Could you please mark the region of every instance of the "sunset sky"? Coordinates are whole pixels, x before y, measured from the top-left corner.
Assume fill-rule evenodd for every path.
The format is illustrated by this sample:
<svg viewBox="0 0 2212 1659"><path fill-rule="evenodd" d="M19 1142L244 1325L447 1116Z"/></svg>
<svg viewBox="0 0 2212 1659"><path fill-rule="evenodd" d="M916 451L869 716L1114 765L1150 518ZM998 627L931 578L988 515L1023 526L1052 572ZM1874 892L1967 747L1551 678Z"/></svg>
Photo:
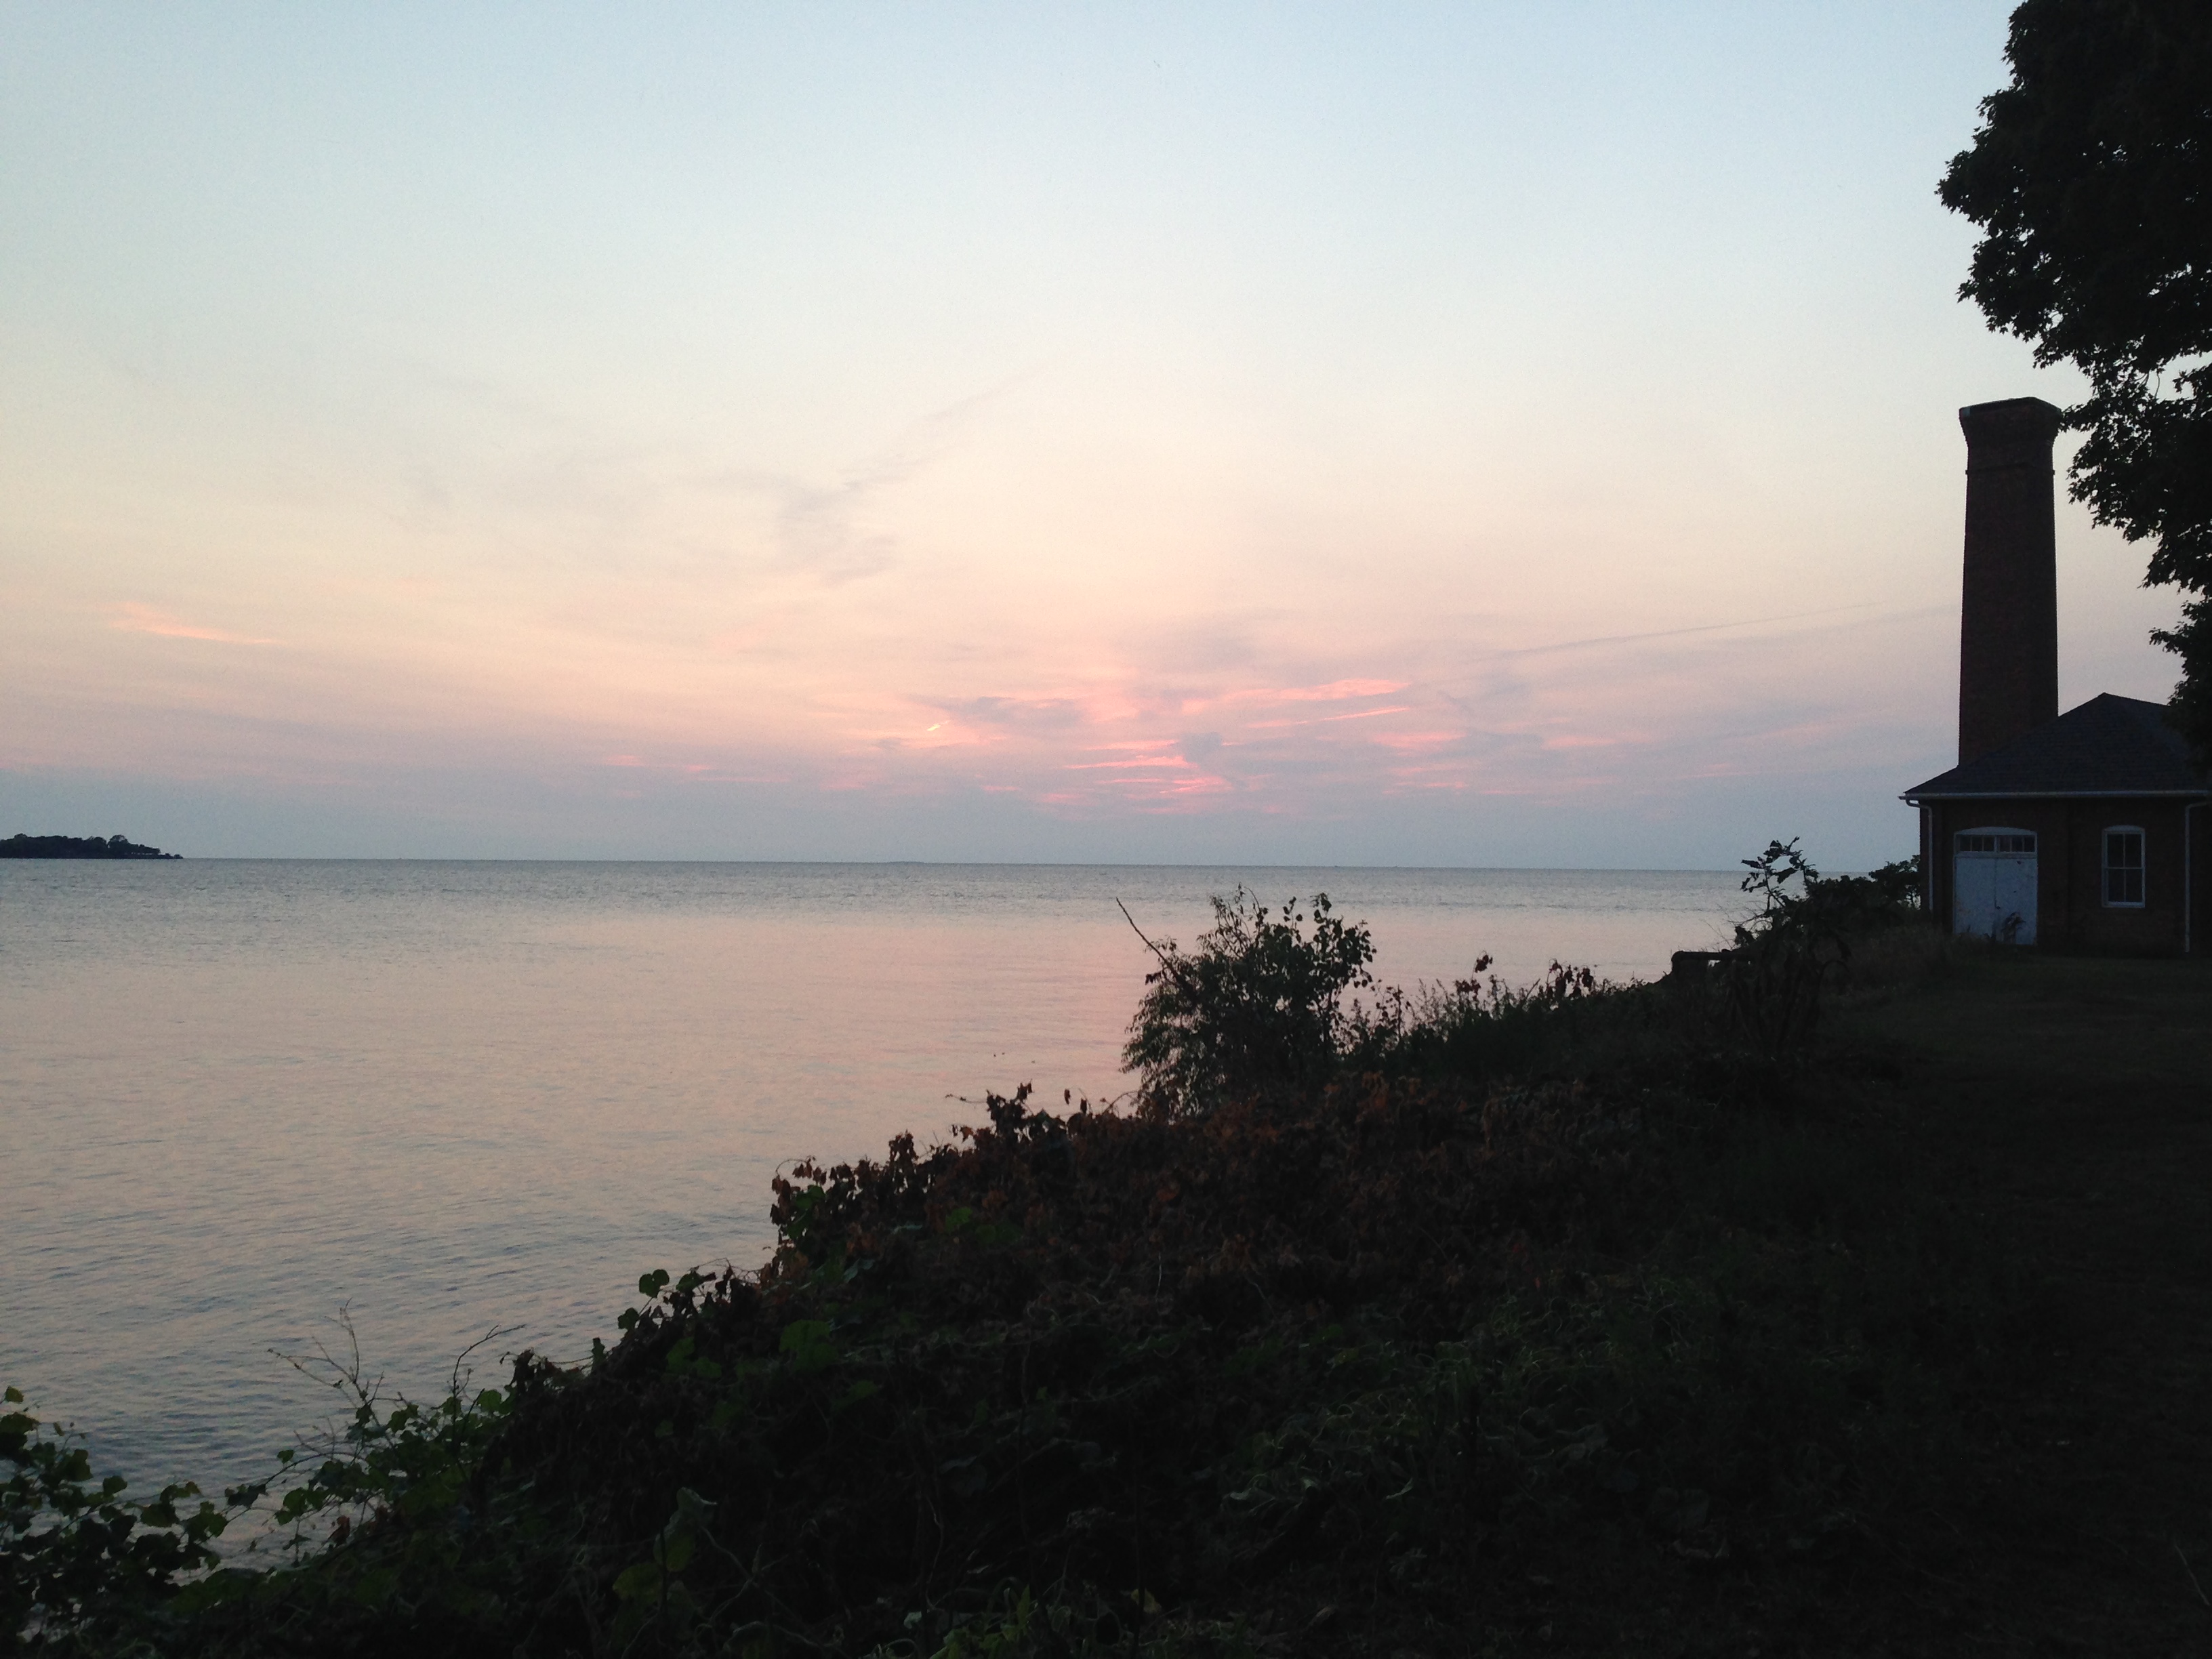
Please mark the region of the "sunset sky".
<svg viewBox="0 0 2212 1659"><path fill-rule="evenodd" d="M191 854L1030 860L1712 867L1793 833L1828 867L1864 867L1915 845L1899 792L1954 758L1963 403L2077 391L1954 299L1973 235L1933 194L2002 69L2006 5L54 6L7 3L0 32L0 832L126 833ZM2144 554L2061 505L2062 707L2102 690L2163 698L2172 660L2143 641L2178 605L2139 586Z"/></svg>

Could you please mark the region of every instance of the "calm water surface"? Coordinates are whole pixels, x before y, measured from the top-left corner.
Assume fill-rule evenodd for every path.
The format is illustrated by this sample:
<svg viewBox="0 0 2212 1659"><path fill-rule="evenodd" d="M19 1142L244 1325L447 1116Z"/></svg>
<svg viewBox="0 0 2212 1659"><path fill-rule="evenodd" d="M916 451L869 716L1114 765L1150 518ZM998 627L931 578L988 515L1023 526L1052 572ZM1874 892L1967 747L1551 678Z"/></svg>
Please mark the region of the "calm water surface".
<svg viewBox="0 0 2212 1659"><path fill-rule="evenodd" d="M271 1353L309 1351L347 1307L368 1364L410 1394L438 1389L462 1347L497 1327L492 1356L528 1346L568 1358L605 1334L645 1268L763 1259L770 1174L795 1158L869 1155L902 1129L927 1140L981 1115L961 1102L1025 1082L1102 1098L1126 1087L1115 1055L1148 960L1114 904L1119 897L1154 936L1190 940L1207 925L1206 896L1243 882L1270 900L1326 890L1344 915L1371 925L1385 981L1449 980L1486 951L1509 980L1531 980L1556 956L1620 978L1662 971L1668 951L1716 944L1741 902L1728 874L1038 866L672 865L199 860L174 863L0 861L0 1376L86 1432L98 1460L144 1482L188 1474L207 1486L265 1473L275 1450L321 1419L331 1399Z"/></svg>

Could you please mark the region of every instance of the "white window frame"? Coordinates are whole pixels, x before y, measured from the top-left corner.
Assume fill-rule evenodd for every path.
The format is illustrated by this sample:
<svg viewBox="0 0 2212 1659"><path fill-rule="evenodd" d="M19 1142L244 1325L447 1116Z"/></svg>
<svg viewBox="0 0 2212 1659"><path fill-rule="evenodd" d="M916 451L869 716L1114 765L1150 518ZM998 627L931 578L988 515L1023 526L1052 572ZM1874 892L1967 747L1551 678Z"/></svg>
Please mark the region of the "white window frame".
<svg viewBox="0 0 2212 1659"><path fill-rule="evenodd" d="M2136 909L2146 908L2148 892L2148 834L2142 826L2131 824L2106 825L2100 833L2100 897L2103 908ZM2139 860L2135 866L2116 865L2112 861L2112 838L2117 836L2133 836L2136 842ZM2112 897L2113 872L2132 870L2139 896L2132 900Z"/></svg>
<svg viewBox="0 0 2212 1659"><path fill-rule="evenodd" d="M1952 849L1954 854L2008 858L2036 857L2039 853L2036 833L2009 826L1987 825L1954 832ZM1990 842L1989 846L1966 846L1969 840Z"/></svg>

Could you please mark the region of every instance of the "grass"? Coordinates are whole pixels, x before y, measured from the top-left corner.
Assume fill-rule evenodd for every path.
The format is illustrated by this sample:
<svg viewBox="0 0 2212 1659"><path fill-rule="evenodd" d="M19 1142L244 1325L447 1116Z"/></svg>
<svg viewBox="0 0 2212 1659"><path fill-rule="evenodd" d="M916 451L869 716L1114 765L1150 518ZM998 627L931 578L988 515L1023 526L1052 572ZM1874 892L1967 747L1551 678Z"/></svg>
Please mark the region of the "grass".
<svg viewBox="0 0 2212 1659"><path fill-rule="evenodd" d="M1960 1403L1966 1442L1941 1504L1901 1536L1910 1575L1897 1593L1954 1634L1960 1646L2002 1651L2200 1652L2212 1638L2212 1505L2204 1482L2212 1461L2212 975L2203 963L2065 958L2025 953L1972 958L1942 977L1851 1009L1838 1035L1897 1061L1892 1095L1917 1184L1950 1207L2006 1273L2005 1322L1976 1393Z"/></svg>

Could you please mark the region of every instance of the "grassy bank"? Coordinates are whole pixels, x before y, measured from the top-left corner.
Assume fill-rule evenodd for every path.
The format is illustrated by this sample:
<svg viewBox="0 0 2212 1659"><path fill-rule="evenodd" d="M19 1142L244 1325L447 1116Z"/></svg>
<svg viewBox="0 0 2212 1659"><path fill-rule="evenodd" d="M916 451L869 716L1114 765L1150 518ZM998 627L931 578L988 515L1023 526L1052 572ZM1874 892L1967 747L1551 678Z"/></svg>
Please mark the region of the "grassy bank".
<svg viewBox="0 0 2212 1659"><path fill-rule="evenodd" d="M1569 972L1518 994L1480 982L1398 1006L1358 985L1359 939L1245 916L1241 969L1209 979L1171 956L1152 994L1147 1103L1116 1111L1011 1097L951 1147L895 1143L880 1163L799 1172L777 1193L778 1255L761 1276L648 1275L616 1342L574 1370L523 1355L499 1388L424 1407L362 1401L350 1434L262 1498L317 1526L283 1571L191 1572L188 1495L101 1536L96 1491L75 1527L31 1512L20 1471L0 1615L58 1607L40 1643L90 1651L738 1654L2197 1652L2212 1634L2212 1509L2201 1491L2212 1360L2212 1133L2200 1077L2212 1046L2212 980L2197 967L1952 952L1922 930L1865 926L1822 963L1817 1022L1786 960L1684 988L1602 987ZM52 1443L16 1417L17 1468Z"/></svg>

